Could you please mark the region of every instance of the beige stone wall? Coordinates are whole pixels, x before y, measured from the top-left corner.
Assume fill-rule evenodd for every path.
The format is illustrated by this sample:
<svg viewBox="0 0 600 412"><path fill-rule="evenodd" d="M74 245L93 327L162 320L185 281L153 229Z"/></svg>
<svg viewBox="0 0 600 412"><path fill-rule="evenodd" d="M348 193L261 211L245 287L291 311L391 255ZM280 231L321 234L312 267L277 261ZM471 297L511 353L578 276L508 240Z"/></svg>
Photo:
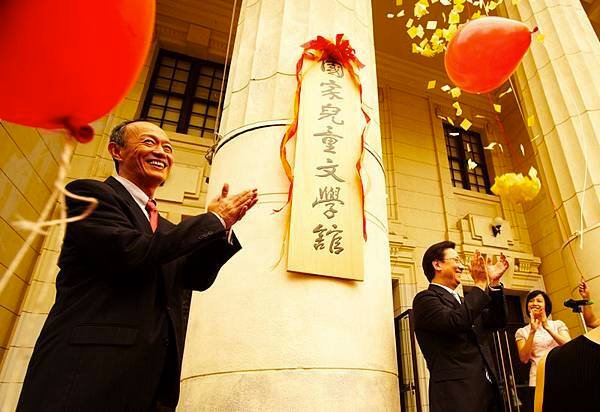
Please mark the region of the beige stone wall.
<svg viewBox="0 0 600 412"><path fill-rule="evenodd" d="M58 161L62 145L62 136L58 133L45 132L0 121L0 273L4 273L25 241L28 234L15 228L14 221L21 219L36 220L48 199L58 168ZM32 271L40 252L42 242L39 238L28 249L22 262L0 296L0 362L4 359L15 324L21 312L22 302L27 288L30 284Z"/></svg>

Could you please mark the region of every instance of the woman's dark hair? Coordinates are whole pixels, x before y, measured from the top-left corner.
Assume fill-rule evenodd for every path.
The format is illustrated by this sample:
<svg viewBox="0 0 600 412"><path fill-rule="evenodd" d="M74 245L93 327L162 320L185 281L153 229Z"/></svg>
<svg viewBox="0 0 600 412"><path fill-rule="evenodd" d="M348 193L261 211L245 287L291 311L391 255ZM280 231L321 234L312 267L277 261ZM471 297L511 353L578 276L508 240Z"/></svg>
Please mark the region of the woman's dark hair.
<svg viewBox="0 0 600 412"><path fill-rule="evenodd" d="M546 316L550 316L552 309L552 303L548 295L544 292L540 290L533 290L527 295L525 303L525 311L529 317L528 307L528 303L533 299L539 295L543 295L542 296L545 302L545 308Z"/></svg>

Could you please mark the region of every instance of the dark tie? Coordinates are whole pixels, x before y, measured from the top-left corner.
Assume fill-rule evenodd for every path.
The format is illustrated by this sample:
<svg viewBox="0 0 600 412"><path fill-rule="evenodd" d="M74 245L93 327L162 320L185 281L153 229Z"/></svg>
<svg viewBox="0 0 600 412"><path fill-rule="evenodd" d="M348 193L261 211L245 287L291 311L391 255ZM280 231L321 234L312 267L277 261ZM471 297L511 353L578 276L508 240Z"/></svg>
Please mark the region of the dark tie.
<svg viewBox="0 0 600 412"><path fill-rule="evenodd" d="M150 226L151 226L153 232L155 232L158 225L158 213L156 205L156 203L153 199L149 199L147 203L145 208L149 215Z"/></svg>

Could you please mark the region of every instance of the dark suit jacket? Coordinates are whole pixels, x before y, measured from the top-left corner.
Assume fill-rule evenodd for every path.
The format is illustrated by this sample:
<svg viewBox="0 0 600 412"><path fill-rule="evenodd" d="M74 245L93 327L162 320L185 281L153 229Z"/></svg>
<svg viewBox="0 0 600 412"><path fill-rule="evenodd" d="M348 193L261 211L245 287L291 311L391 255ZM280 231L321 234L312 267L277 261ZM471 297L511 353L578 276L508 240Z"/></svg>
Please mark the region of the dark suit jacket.
<svg viewBox="0 0 600 412"><path fill-rule="evenodd" d="M443 411L480 412L488 410L486 406L493 386L488 384L485 375L487 368L493 381L498 382L495 365L490 348L491 333L493 329L504 327L506 322L506 309L503 291L484 292L475 286L460 305L453 295L441 287L431 284L428 289L417 294L413 302L413 313L416 337L427 362L430 375L429 395L431 412Z"/></svg>
<svg viewBox="0 0 600 412"><path fill-rule="evenodd" d="M99 202L97 209L86 219L68 225L59 261L60 271L56 280L57 296L33 350L17 411L142 411L152 409L157 395L166 405L176 405L179 395L179 383L185 331L183 297L185 289L204 290L212 285L220 268L241 247L234 236L232 245L228 243L223 225L215 215L208 213L189 218L176 225L160 217L156 233L152 233L148 218L124 187L112 176L104 182L89 180L76 180L67 185L68 190L76 194L95 197ZM67 199L69 217L80 214L87 206L83 202Z"/></svg>

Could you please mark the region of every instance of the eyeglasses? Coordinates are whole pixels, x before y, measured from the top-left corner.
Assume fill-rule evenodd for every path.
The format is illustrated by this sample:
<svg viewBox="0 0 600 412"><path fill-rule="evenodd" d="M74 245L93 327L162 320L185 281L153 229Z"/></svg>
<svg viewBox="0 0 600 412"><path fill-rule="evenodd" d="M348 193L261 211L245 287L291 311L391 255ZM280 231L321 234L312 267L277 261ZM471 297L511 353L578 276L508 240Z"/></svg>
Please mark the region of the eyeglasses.
<svg viewBox="0 0 600 412"><path fill-rule="evenodd" d="M441 260L444 261L453 261L457 264L460 265L465 266L465 264L461 259L460 257L453 257L451 258L445 258Z"/></svg>

